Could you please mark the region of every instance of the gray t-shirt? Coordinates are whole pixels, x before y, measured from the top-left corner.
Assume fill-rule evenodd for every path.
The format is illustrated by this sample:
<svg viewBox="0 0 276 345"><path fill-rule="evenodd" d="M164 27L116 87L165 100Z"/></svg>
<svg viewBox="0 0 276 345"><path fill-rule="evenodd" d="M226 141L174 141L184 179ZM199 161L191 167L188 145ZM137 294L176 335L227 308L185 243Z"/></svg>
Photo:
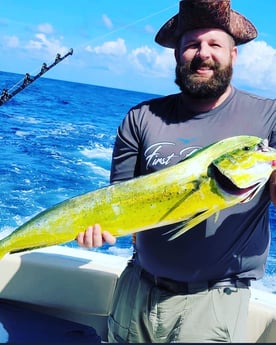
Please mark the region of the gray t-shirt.
<svg viewBox="0 0 276 345"><path fill-rule="evenodd" d="M267 99L240 91L233 88L231 95L218 107L208 112L196 114L188 114L181 94L177 94L150 100L142 103L131 109L118 129L113 155L110 182L125 180L156 171L177 163L182 160L193 151L225 138L240 135L252 135L269 139L270 146L276 147L276 100ZM176 239L169 242L167 236L162 235L169 227L136 233L136 243L137 259L143 268L157 276L190 282L227 278L232 276L245 277L258 279L262 277L269 248L270 239L268 209L270 200L267 185L252 201L229 208L209 218Z"/></svg>

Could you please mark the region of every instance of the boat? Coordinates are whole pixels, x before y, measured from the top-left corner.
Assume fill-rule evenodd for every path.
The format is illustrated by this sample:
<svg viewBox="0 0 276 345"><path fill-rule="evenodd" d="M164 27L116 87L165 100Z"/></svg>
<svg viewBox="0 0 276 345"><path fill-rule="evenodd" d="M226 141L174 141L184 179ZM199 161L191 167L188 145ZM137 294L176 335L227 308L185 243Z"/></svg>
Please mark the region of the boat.
<svg viewBox="0 0 276 345"><path fill-rule="evenodd" d="M107 319L111 309L113 296L117 281L128 261L129 257L123 257L81 248L72 248L68 246L52 246L43 248L6 255L0 262L0 342L25 343L85 343L107 342ZM253 287L250 288L252 294L250 303L246 342L253 343L259 342L264 343L276 342L276 295Z"/></svg>

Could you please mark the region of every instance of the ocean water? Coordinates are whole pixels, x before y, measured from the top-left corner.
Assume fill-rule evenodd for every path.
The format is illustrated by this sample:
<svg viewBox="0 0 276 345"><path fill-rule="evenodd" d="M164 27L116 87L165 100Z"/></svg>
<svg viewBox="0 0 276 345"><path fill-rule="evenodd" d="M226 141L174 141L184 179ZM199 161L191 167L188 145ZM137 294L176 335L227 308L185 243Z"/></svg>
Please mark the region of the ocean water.
<svg viewBox="0 0 276 345"><path fill-rule="evenodd" d="M68 198L108 185L112 150L117 128L130 107L142 101L157 96L150 94L102 87L84 84L40 78L5 104L0 107L0 141L1 145L0 178L1 195L0 200L0 237L4 237L35 214ZM256 283L256 287L276 294L276 209L271 205L270 212L270 222L272 230L271 248L264 278ZM112 255L131 256L132 247L130 235L119 239L114 247L106 245L95 251L101 251ZM22 82L24 76L5 72L0 72L0 91L4 88L11 89L15 84ZM76 241L64 245L77 248Z"/></svg>

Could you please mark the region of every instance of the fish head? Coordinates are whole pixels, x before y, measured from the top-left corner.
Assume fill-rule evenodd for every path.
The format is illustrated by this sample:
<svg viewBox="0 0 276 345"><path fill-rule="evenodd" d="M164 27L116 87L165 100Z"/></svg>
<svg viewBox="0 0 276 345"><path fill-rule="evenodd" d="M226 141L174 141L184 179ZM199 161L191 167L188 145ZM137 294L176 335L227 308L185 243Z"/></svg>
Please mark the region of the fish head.
<svg viewBox="0 0 276 345"><path fill-rule="evenodd" d="M227 194L238 198L240 202L244 203L250 201L267 182L272 172L276 167L276 150L268 146L268 139L260 139L259 142L245 143L240 147L228 152L213 160L210 171L213 178L220 193Z"/></svg>

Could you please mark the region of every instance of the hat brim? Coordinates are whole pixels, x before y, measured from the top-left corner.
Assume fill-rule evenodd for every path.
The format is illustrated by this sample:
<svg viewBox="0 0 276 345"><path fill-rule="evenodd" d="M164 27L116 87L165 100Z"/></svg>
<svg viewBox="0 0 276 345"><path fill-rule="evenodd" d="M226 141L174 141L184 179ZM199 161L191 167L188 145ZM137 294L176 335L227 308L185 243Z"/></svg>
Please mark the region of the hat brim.
<svg viewBox="0 0 276 345"><path fill-rule="evenodd" d="M219 26L207 25L203 25L199 22L195 21L192 27L181 30L181 27L179 27L179 14L176 14L163 25L156 35L155 41L162 46L173 49L177 48L178 42L181 36L186 32L190 30L205 28L218 28L223 30L232 36L234 40L236 45L244 44L256 38L257 36L257 31L254 25L246 18L239 13L231 9L230 14L230 24L229 28Z"/></svg>

